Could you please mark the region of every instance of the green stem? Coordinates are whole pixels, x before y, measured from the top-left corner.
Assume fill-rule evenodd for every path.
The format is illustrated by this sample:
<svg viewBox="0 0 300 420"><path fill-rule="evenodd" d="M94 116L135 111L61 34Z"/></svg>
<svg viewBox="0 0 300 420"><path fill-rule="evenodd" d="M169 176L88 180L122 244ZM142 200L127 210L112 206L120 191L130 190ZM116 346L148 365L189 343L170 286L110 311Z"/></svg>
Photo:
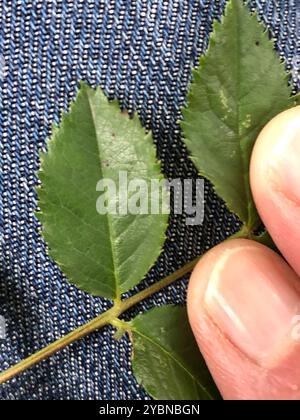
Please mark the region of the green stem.
<svg viewBox="0 0 300 420"><path fill-rule="evenodd" d="M174 273L133 296L123 301L116 301L114 306L110 309L96 318L53 343L0 374L0 385L11 379L44 360L71 344L93 332L105 326L113 323L122 314L133 306L178 280L190 272L191 272L199 260L200 257L186 265Z"/></svg>
<svg viewBox="0 0 300 420"><path fill-rule="evenodd" d="M124 300L116 299L113 307L104 313L65 336L12 367L0 374L0 385L11 379L44 360L71 344L77 341L91 333L107 325L118 325L118 317L132 307L159 291L170 285L192 271L195 266L201 257L198 257L177 271L133 296ZM251 238L251 233L244 225L241 230L228 239L241 238Z"/></svg>
<svg viewBox="0 0 300 420"><path fill-rule="evenodd" d="M86 324L73 331L67 335L49 345L31 356L5 371L0 374L0 384L2 384L44 360L76 341L86 336L92 332L110 323L110 322L114 317L118 316L118 312L115 306L99 316Z"/></svg>
<svg viewBox="0 0 300 420"><path fill-rule="evenodd" d="M201 257L198 257L167 277L155 283L151 286L131 297L123 301L122 302L122 313L149 297L155 293L165 288L181 278L185 275L191 272L199 261Z"/></svg>

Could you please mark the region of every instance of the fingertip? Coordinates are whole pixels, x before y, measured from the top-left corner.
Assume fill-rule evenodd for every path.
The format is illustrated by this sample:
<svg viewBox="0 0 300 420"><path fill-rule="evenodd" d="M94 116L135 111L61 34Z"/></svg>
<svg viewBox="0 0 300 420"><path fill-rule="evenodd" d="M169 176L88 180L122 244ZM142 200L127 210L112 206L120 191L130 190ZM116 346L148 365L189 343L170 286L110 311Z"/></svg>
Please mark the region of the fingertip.
<svg viewBox="0 0 300 420"><path fill-rule="evenodd" d="M295 349L296 345L291 339L292 320L299 311L299 300L300 292L297 277L282 259L266 247L247 240L232 240L220 245L205 255L196 268L191 277L188 293L188 311L191 325L200 348L220 390L225 399L295 399L299 397L299 356ZM292 363L297 371L291 374L288 363Z"/></svg>
<svg viewBox="0 0 300 420"><path fill-rule="evenodd" d="M253 151L250 168L250 176L251 186L255 202L262 219L278 248L300 276L300 260L298 256L298 246L300 235L300 184L299 180L300 172L300 105L281 113L267 124L258 138Z"/></svg>

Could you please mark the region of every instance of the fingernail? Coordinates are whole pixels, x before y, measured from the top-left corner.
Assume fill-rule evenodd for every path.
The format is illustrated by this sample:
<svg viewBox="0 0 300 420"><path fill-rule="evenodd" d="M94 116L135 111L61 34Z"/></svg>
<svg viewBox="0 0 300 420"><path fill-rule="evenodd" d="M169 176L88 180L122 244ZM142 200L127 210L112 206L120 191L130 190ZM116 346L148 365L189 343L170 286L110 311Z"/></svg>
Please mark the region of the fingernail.
<svg viewBox="0 0 300 420"><path fill-rule="evenodd" d="M299 181L300 173L300 122L299 118L289 119L289 123L285 128L284 132L281 139L277 144L270 156L270 185L273 185L274 189L281 193L289 199L298 205L300 205L300 185Z"/></svg>
<svg viewBox="0 0 300 420"><path fill-rule="evenodd" d="M249 249L231 249L226 251L213 269L204 298L206 310L213 321L227 338L241 351L248 357L259 364L263 364L265 360L276 354L287 340L291 341L291 329L292 321L299 308L300 299L298 294L291 283L282 279L282 274L270 275L270 268L257 249L249 247ZM251 256L252 252L256 254Z"/></svg>

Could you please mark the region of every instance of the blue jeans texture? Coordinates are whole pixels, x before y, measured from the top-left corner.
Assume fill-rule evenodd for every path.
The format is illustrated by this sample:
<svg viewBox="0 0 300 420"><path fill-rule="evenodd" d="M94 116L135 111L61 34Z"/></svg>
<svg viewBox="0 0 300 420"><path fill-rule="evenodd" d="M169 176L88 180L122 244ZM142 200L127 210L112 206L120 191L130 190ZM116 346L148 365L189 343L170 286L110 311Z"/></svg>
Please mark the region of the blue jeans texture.
<svg viewBox="0 0 300 420"><path fill-rule="evenodd" d="M35 189L37 171L39 167L39 151L43 150L53 122L59 123L61 114L76 94L79 80L84 79L94 86L101 85L108 96L118 98L122 106L131 111L136 110L145 126L152 129L164 172L168 178L196 177L197 173L187 155L177 123L191 77L191 70L207 47L213 20L221 17L226 1L218 0L0 0L0 52L6 64L0 87L1 110L0 119L0 313L6 320L7 338L0 341L0 371L7 368L109 308L109 302L89 296L68 283L56 265L47 255L34 213L37 205ZM129 341L125 338L120 341L113 341L110 327L76 343L1 387L0 399L54 400L63 399L149 399L142 387L138 386L131 370ZM161 278L224 239L238 228L239 223L226 209L206 182L205 222L201 227L185 227L184 216L172 216L164 251L158 262L137 290ZM261 20L269 27L279 53L289 69L293 69L295 91L298 87L300 63L300 0L257 0L250 2L251 9L256 9ZM168 303L184 303L186 294L186 278L134 308L127 316L129 318L151 307Z"/></svg>

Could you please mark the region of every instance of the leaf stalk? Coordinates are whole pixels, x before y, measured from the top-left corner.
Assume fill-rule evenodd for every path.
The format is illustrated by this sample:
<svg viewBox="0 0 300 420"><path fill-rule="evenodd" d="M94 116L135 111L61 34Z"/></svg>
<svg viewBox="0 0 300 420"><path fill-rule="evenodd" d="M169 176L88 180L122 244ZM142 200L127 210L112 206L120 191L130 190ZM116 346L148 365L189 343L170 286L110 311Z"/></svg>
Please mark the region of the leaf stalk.
<svg viewBox="0 0 300 420"><path fill-rule="evenodd" d="M44 348L31 356L12 367L0 373L0 385L12 379L46 359L75 342L83 338L91 333L100 329L109 324L115 324L119 317L130 308L175 282L193 270L193 269L201 257L199 257L165 278L136 294L122 301L115 301L114 306L94 319Z"/></svg>

